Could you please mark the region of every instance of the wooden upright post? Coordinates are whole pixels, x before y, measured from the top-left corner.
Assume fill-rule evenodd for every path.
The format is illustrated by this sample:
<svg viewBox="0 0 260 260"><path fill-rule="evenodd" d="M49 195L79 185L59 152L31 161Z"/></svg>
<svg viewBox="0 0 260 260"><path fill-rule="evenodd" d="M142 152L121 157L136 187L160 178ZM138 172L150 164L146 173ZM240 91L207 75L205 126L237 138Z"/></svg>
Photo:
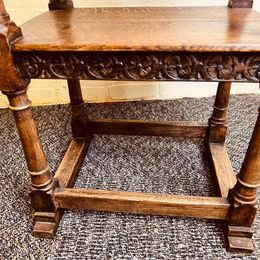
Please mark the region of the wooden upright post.
<svg viewBox="0 0 260 260"><path fill-rule="evenodd" d="M68 10L73 8L73 1L71 0L50 0L49 5L49 9L52 10Z"/></svg>
<svg viewBox="0 0 260 260"><path fill-rule="evenodd" d="M19 88L22 83L22 81L19 77L18 73L14 64L11 52L10 51L10 44L17 39L21 38L22 34L20 28L16 26L14 22L11 21L9 16L6 10L4 5L3 0L0 0L0 54L1 52L0 59L0 91L5 91L9 92Z"/></svg>
<svg viewBox="0 0 260 260"><path fill-rule="evenodd" d="M20 28L12 21L10 19L9 15L6 10L4 5L3 0L0 0L0 33L6 36L8 40L10 43L22 37L22 33Z"/></svg>
<svg viewBox="0 0 260 260"><path fill-rule="evenodd" d="M86 137L87 129L86 130L87 121L87 117L84 106L84 102L81 89L80 82L79 80L68 80L68 85L71 104L72 114L72 121L71 121L73 136L76 137Z"/></svg>
<svg viewBox="0 0 260 260"><path fill-rule="evenodd" d="M237 183L234 188L229 195L230 200L232 203L232 209L229 220L229 231L228 235L229 249L230 251L243 250L250 252L254 251L253 250L252 237L253 232L252 229L252 225L256 216L257 212L258 205L257 194L257 189L260 185L260 116L259 114L252 136L241 170L237 177Z"/></svg>
<svg viewBox="0 0 260 260"><path fill-rule="evenodd" d="M0 23L5 26L9 26L8 25L10 22L10 18L6 10L4 5L3 0L0 0Z"/></svg>
<svg viewBox="0 0 260 260"><path fill-rule="evenodd" d="M50 172L49 165L46 159L32 114L30 107L31 103L27 96L27 84L24 85L12 92L3 92L8 98L10 103L9 108L13 112L17 128L23 148L31 180L30 191L31 202L35 212L35 223L33 233L35 235L39 235L49 237L53 237L56 227L55 223L56 219L56 211L54 203L53 203L51 194L54 187L54 182ZM40 222L41 228L41 232L37 231Z"/></svg>
<svg viewBox="0 0 260 260"><path fill-rule="evenodd" d="M35 123L33 119L31 109L30 110L31 102L27 96L27 86L23 86L23 87L13 92L9 93L3 92L7 95L10 104L9 107L13 112L16 123L17 128L23 148L28 167L29 173L31 177L31 195L33 208L37 211L52 211L53 207L50 196L49 191L51 191L53 183L52 178L49 171L49 166L42 148L41 142L39 138Z"/></svg>
<svg viewBox="0 0 260 260"><path fill-rule="evenodd" d="M10 18L5 8L2 0L0 0L0 84L0 90L9 98L9 108L13 112L17 128L23 148L30 176L31 177L30 194L32 205L35 211L35 215L37 215L48 234L53 233L49 224L55 222L55 207L52 201L51 192L54 186L52 177L49 170L49 166L44 153L42 147L30 107L31 103L27 96L27 87L30 81L27 79L20 79L18 73L14 64L10 47L13 42L22 37L21 31Z"/></svg>
<svg viewBox="0 0 260 260"><path fill-rule="evenodd" d="M209 136L209 142L218 143L224 143L225 141L226 134L227 130L227 114L229 99L231 86L231 82L220 82L218 86L214 107L213 113L210 119L209 120L210 127Z"/></svg>
<svg viewBox="0 0 260 260"><path fill-rule="evenodd" d="M227 232L228 248L229 251L238 252L244 251L249 253L253 252L253 248L252 237L253 233L252 226L257 213L257 189L260 185L260 117L258 117L253 134L240 172L237 176L237 182L234 188L229 191L229 198L231 202L231 210L228 223L228 234ZM253 0L229 0L229 8L252 8L253 4Z"/></svg>
<svg viewBox="0 0 260 260"><path fill-rule="evenodd" d="M231 8L252 8L253 4L253 0L229 0L229 5L227 5Z"/></svg>

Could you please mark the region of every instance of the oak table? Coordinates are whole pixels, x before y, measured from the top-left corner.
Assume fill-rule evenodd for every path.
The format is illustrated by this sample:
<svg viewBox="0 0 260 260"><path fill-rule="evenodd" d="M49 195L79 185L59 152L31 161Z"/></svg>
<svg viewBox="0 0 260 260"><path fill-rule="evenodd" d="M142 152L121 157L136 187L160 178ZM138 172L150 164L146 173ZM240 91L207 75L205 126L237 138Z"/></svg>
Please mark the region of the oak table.
<svg viewBox="0 0 260 260"><path fill-rule="evenodd" d="M260 184L260 117L257 122L240 172L235 176L224 144L227 130L227 113L231 82L260 82L260 15L251 9L253 0L230 0L228 7L166 7L114 8L74 8L71 0L51 0L49 6L50 10L18 27L10 19L4 7L3 1L0 0L0 90L8 97L23 147L31 180L30 195L34 211L34 220L33 235L41 237L53 237L61 219L64 209L83 209L87 210L190 217L223 220L227 227L226 233L229 251L253 252L252 227L257 211L257 189ZM72 188L90 144L93 134L152 135L193 138L204 138L207 148L218 193L215 197L182 196L162 194L80 189ZM182 122L100 119L89 120L86 114L79 80L199 81L219 82L216 98L212 115L208 122ZM73 138L53 178L52 177L31 112L27 91L30 79L67 79L72 111L72 126Z"/></svg>

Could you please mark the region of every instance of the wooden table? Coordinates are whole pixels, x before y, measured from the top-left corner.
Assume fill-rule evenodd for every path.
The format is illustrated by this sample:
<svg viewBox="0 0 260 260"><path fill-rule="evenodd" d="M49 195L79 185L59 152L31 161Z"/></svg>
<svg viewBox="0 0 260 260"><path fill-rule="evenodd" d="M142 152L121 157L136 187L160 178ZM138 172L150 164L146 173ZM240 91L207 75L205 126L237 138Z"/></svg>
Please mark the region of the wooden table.
<svg viewBox="0 0 260 260"><path fill-rule="evenodd" d="M35 211L33 234L40 237L53 237L63 213L64 209L83 209L87 210L191 217L223 220L227 227L228 250L253 252L252 227L257 211L257 189L260 184L260 119L258 119L240 173L235 176L224 144L227 130L227 113L231 82L260 82L260 14L251 10L252 0L231 0L228 7L106 8L85 8L73 9L72 1L55 0L50 2L49 8L56 11L47 12L18 27L10 19L1 0L0 0L0 52L0 69L1 91L8 96L23 147L31 180L30 194L33 207ZM72 188L90 144L93 134L154 135L205 139L218 193L216 197L203 197L137 193L128 192L80 189ZM90 120L85 113L79 80L199 81L217 81L219 85L212 115L208 122L179 122L101 119ZM71 101L73 138L63 159L53 178L51 173L36 129L27 95L27 89L30 79L67 79Z"/></svg>

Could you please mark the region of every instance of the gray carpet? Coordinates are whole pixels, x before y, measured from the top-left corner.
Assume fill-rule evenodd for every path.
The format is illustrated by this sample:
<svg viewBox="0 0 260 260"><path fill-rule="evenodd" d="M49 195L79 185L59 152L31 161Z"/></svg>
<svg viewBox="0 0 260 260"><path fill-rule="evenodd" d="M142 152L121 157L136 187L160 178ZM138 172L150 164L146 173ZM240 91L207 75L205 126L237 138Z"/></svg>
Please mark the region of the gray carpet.
<svg viewBox="0 0 260 260"><path fill-rule="evenodd" d="M67 211L64 216L54 240L38 239L31 236L32 220L32 211L28 196L28 186L29 182L24 157L14 124L12 113L3 109L0 113L0 167L1 171L0 186L0 259L260 259L260 217L256 221L254 238L255 252L252 256L229 255L225 250L225 243L221 222L194 219L98 213ZM215 195L202 141L156 137L114 136L95 136L76 185L81 187L117 190L140 191L195 195ZM109 104L87 104L86 108L91 117L138 119L196 120L207 121L212 111L213 98L186 99L171 101L150 101ZM260 103L260 97L255 95L231 96L229 123L230 130L228 135L227 146L235 172L239 171L257 115L257 109ZM68 105L33 108L43 145L53 172L65 151L71 137L69 120L70 114Z"/></svg>

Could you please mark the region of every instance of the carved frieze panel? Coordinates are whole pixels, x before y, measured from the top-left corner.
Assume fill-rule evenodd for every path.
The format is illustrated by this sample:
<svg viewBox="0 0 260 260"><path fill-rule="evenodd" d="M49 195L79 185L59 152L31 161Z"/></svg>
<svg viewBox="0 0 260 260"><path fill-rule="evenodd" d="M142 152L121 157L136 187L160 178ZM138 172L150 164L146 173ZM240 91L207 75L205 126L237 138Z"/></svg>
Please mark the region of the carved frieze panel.
<svg viewBox="0 0 260 260"><path fill-rule="evenodd" d="M20 74L22 78L58 79L117 80L151 80L174 81L242 81L257 82L260 78L260 54L256 53L198 53L146 52L62 52L36 52L30 53L22 52L13 54Z"/></svg>

